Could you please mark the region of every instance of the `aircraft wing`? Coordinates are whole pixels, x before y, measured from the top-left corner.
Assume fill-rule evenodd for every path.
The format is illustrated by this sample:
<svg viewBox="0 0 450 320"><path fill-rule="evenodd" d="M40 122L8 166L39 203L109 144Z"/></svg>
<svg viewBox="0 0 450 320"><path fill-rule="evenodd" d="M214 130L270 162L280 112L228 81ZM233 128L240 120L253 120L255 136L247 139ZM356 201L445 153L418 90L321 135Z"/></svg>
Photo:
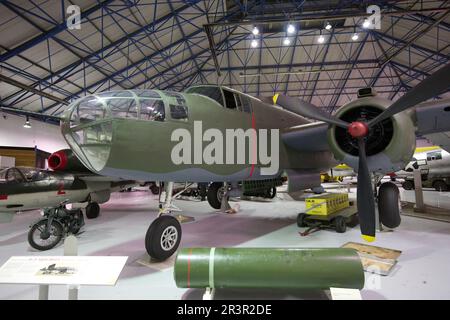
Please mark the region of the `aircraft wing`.
<svg viewBox="0 0 450 320"><path fill-rule="evenodd" d="M118 182L123 181L125 180L116 177L112 177L104 176L93 174L87 174L83 173L85 174L76 174L77 178L84 181L101 182Z"/></svg>
<svg viewBox="0 0 450 320"><path fill-rule="evenodd" d="M130 187L141 184L143 182L140 182L132 180L124 180L124 179L105 176L98 175L94 174L79 174L81 175L77 175L77 178L84 181L91 182L110 182L112 188L121 187L121 188Z"/></svg>
<svg viewBox="0 0 450 320"><path fill-rule="evenodd" d="M424 137L431 141L434 145L438 145L439 146L443 149L448 152L450 152L450 131L447 132L435 133L424 135Z"/></svg>
<svg viewBox="0 0 450 320"><path fill-rule="evenodd" d="M301 152L310 152L325 151L329 150L329 147L327 137L328 124L321 122L315 122L284 129L282 130L281 135L283 142L291 148Z"/></svg>
<svg viewBox="0 0 450 320"><path fill-rule="evenodd" d="M413 116L417 129L416 134L425 137L448 152L450 152L450 99L443 99L436 101L428 102L420 104L416 107ZM294 149L301 152L308 152L325 151L329 150L327 135L328 124L321 122L316 122L284 129L281 133L282 139L285 144Z"/></svg>
<svg viewBox="0 0 450 320"><path fill-rule="evenodd" d="M425 137L432 142L448 152L450 152L450 99L443 99L441 100L429 102L418 105L415 110L415 117L417 128L417 134Z"/></svg>

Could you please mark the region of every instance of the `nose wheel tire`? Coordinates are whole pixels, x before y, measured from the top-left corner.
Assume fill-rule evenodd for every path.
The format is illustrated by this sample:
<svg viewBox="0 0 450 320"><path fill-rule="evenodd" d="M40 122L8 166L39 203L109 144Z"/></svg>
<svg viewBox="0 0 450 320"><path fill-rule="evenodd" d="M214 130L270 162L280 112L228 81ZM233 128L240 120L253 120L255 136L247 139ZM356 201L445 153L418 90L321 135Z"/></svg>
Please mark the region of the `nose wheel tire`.
<svg viewBox="0 0 450 320"><path fill-rule="evenodd" d="M61 241L63 234L63 228L60 223L53 220L48 231L46 230L48 219L43 219L34 224L31 228L28 233L28 241L31 246L35 249L42 251L51 249L57 245Z"/></svg>
<svg viewBox="0 0 450 320"><path fill-rule="evenodd" d="M164 261L175 253L181 240L182 233L181 226L178 220L171 216L164 216L159 217L152 222L146 234L145 243L146 250L150 257L159 261Z"/></svg>
<svg viewBox="0 0 450 320"><path fill-rule="evenodd" d="M100 212L100 208L98 204L94 202L92 202L88 204L86 208L86 217L89 219L94 219L98 217Z"/></svg>

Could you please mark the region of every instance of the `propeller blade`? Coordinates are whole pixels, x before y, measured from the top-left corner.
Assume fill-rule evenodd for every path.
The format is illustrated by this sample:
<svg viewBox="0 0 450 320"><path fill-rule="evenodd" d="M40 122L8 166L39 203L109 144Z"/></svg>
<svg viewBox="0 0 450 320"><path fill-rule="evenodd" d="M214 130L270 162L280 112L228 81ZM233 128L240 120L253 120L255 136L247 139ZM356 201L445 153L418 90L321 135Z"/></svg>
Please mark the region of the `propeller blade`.
<svg viewBox="0 0 450 320"><path fill-rule="evenodd" d="M330 114L323 111L314 105L305 101L295 98L283 95L276 94L273 98L273 102L292 112L305 117L325 122L331 124L336 125L343 128L348 128L349 123L336 118Z"/></svg>
<svg viewBox="0 0 450 320"><path fill-rule="evenodd" d="M369 242L375 241L375 221L376 223L375 214L375 203L370 172L368 168L367 159L365 148L365 142L363 137L358 138L359 154L359 166L357 180L358 178L357 187L357 205L361 231L363 239Z"/></svg>
<svg viewBox="0 0 450 320"><path fill-rule="evenodd" d="M438 95L450 88L450 63L427 78L417 85L395 102L391 106L378 116L369 122L369 127L381 121L407 109L413 107L422 102Z"/></svg>

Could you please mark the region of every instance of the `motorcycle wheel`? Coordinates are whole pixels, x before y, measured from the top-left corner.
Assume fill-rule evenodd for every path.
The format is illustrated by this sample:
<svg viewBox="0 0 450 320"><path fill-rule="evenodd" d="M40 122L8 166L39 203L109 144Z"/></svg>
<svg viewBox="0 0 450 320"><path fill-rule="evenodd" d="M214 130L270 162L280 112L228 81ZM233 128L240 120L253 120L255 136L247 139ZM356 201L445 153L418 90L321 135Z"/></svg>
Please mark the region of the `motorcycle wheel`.
<svg viewBox="0 0 450 320"><path fill-rule="evenodd" d="M45 234L46 226L48 222L48 219L42 219L36 223L32 226L28 233L28 241L32 248L43 251L51 249L57 245L61 241L63 234L63 229L60 223L56 221L52 221L49 232L49 234Z"/></svg>

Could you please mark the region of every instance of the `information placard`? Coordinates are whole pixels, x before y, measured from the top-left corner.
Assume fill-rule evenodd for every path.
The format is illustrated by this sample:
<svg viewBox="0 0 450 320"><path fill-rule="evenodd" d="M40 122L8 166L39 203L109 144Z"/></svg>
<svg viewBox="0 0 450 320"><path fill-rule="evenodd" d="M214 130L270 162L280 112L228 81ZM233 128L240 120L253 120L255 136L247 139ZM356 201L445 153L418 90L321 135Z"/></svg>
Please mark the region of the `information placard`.
<svg viewBox="0 0 450 320"><path fill-rule="evenodd" d="M47 284L52 285L56 284L75 285L106 285L111 286L115 285L128 257L124 256L12 256L4 265L0 267L0 283L9 284Z"/></svg>

